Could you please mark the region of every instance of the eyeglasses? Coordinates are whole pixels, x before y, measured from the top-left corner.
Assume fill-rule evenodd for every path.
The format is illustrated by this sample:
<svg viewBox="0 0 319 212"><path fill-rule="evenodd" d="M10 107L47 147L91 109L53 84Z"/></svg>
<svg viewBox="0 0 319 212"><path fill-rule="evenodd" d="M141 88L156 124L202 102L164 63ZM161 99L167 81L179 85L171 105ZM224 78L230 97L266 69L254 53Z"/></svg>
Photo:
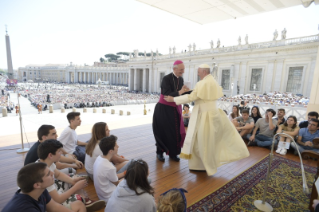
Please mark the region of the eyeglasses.
<svg viewBox="0 0 319 212"><path fill-rule="evenodd" d="M317 125L315 124L308 123L308 127L309 125L312 126L317 127Z"/></svg>

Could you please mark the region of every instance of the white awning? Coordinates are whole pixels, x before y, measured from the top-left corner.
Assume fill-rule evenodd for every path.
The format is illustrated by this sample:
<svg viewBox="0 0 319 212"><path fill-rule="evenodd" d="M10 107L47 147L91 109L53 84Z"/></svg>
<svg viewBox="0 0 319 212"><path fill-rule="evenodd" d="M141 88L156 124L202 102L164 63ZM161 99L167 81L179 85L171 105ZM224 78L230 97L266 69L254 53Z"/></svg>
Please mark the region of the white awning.
<svg viewBox="0 0 319 212"><path fill-rule="evenodd" d="M200 24L204 24L226 20L230 19L234 19L256 14L282 9L294 6L302 5L307 8L312 2L319 5L319 0L136 0L149 5L168 12Z"/></svg>

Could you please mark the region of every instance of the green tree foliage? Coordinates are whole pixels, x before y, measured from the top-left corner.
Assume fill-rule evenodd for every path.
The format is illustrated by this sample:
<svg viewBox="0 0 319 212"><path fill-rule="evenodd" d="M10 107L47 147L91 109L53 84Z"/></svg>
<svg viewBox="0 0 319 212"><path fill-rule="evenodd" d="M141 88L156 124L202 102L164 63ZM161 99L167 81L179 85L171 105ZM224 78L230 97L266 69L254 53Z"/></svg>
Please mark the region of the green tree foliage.
<svg viewBox="0 0 319 212"><path fill-rule="evenodd" d="M101 63L105 62L105 59L101 57L100 60Z"/></svg>
<svg viewBox="0 0 319 212"><path fill-rule="evenodd" d="M7 74L7 71L6 71L2 69L0 69L0 74Z"/></svg>
<svg viewBox="0 0 319 212"><path fill-rule="evenodd" d="M119 52L115 54L120 55L124 55L129 56L130 53L128 52Z"/></svg>
<svg viewBox="0 0 319 212"><path fill-rule="evenodd" d="M114 54L106 54L105 57L107 59L110 61L115 61L119 58L121 57Z"/></svg>

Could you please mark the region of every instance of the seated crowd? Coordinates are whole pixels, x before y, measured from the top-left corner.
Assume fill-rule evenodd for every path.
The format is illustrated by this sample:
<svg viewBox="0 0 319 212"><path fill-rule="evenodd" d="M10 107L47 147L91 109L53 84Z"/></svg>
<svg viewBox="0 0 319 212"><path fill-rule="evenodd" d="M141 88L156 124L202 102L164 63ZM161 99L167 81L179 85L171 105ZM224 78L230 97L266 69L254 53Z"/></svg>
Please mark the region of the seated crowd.
<svg viewBox="0 0 319 212"><path fill-rule="evenodd" d="M302 94L296 94L284 92L284 93L273 91L275 92L265 93L261 95L255 94L245 94L247 95L240 94L235 96L231 96L227 97L225 96L221 98L222 101L239 102L241 107L246 105L248 103L246 102L259 103L264 103L268 104L268 103L272 104L281 105L302 105L300 106L307 105L309 102L309 98L301 95Z"/></svg>
<svg viewBox="0 0 319 212"><path fill-rule="evenodd" d="M2 212L23 211L39 211L43 212L57 211L61 212L68 211L75 211L79 212L92 211L103 209L107 212L143 211L147 212L151 211L156 212L186 212L187 202L184 194L187 190L174 188L160 195L157 205L154 198L154 192L149 175L149 168L147 163L143 160L126 159L118 154L119 147L116 136L110 134L110 130L108 126L105 122L97 122L92 128L92 132L91 139L86 142L79 141L75 129L81 125L80 113L76 112L67 113L67 119L70 125L64 129L59 137L54 126L50 125L42 125L37 132L38 140L31 148L26 156L24 165L18 173L17 180L19 189L3 209ZM90 200L84 189L89 184L89 178L93 181L96 193L100 200ZM76 169L81 169L86 168L87 174L76 174Z"/></svg>
<svg viewBox="0 0 319 212"><path fill-rule="evenodd" d="M258 106L253 106L251 110L243 108L241 111L239 105L234 105L232 111L228 117L244 140L248 140L248 146L257 146L270 148L273 142L274 135L280 133L285 133L275 137L275 144L277 147L276 153L286 156L287 150L291 147L295 150L293 154L297 154L297 148L301 154L305 150L311 150L319 153L319 127L318 112L308 112L308 121L302 121L298 124L297 118L292 115L285 118L285 110L281 108L277 112L270 108L266 110L264 119L259 110ZM297 144L291 143L291 139L295 140Z"/></svg>
<svg viewBox="0 0 319 212"><path fill-rule="evenodd" d="M154 93L144 93L126 90L128 88L119 86L115 89L111 89L106 86L99 87L95 85L87 85L89 86L77 85L59 86L56 84L49 84L48 87L38 86L30 88L20 86L19 91L23 96L27 96L32 105L35 107L40 104L44 108L47 102L52 103L50 104L60 103L65 109L73 107L79 108L90 107L101 107L112 106L114 102L123 101L139 101L159 99L159 95ZM51 86L55 86L54 89L49 87Z"/></svg>

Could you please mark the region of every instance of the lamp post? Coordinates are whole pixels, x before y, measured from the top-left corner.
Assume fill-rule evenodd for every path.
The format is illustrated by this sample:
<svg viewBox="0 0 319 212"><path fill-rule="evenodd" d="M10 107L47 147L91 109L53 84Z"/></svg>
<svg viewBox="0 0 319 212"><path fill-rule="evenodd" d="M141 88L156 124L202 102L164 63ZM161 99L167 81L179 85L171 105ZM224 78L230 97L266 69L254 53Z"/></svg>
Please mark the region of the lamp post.
<svg viewBox="0 0 319 212"><path fill-rule="evenodd" d="M22 148L17 150L17 153L21 153L28 152L29 150L29 148L24 148L23 139L22 124L21 108L19 101L19 92L17 92L18 105L19 113L20 128L21 138L21 142Z"/></svg>

